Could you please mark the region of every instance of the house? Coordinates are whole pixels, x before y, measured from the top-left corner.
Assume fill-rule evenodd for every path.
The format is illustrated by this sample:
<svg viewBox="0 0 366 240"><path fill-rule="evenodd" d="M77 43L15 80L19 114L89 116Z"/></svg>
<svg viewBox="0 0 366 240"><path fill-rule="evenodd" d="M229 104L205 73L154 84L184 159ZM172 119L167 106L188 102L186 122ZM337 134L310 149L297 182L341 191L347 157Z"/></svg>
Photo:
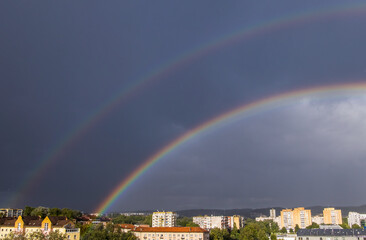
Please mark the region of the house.
<svg viewBox="0 0 366 240"><path fill-rule="evenodd" d="M39 217L28 216L24 217L19 216L18 218L4 218L0 219L0 239L8 237L10 233L19 234L29 235L35 232L41 232L47 235L52 232L58 232L66 235L68 239L75 240L80 240L80 229L76 228L74 222L70 220L65 217L47 217L43 219Z"/></svg>

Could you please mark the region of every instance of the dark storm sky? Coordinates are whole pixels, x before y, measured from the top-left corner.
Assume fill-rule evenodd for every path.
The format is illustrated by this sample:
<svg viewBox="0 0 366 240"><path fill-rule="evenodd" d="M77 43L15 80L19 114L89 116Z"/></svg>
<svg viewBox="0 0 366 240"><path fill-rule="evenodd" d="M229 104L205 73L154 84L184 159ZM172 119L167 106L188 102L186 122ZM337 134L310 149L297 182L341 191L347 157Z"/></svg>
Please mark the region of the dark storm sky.
<svg viewBox="0 0 366 240"><path fill-rule="evenodd" d="M245 28L275 19L301 13L350 6L349 1L280 1L5 1L0 1L0 106L1 110L0 127L0 206L21 207L25 205L74 208L91 211L113 190L115 186L152 154L191 128L217 115L242 104L271 95L312 86L359 81L366 78L365 32L366 10L355 12L350 11L310 20L265 32L254 37L217 49L178 68L137 92L123 104L119 105L65 149L52 165L38 177L33 187L24 192L19 189L36 180L28 177L36 168L71 132L111 98L153 70L190 51ZM172 152L149 170L118 199L111 209L115 211L146 209L232 208L279 206L288 207L303 205L353 205L365 203L364 180L366 149L364 141L366 134L366 96L345 93L338 96L308 96L249 117L244 116L234 122L201 135ZM15 195L19 197L17 202L12 201Z"/></svg>

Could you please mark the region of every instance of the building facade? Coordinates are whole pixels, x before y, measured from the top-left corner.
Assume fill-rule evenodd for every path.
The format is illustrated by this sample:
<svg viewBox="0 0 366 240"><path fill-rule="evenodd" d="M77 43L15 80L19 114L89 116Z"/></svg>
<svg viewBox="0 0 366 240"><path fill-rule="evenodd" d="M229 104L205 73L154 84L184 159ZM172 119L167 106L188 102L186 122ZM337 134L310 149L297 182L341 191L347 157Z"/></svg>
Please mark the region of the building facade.
<svg viewBox="0 0 366 240"><path fill-rule="evenodd" d="M58 232L66 235L67 239L74 240L80 240L80 229L76 228L74 223L70 220L65 217L47 217L43 219L36 217L24 217L19 216L18 218L0 218L0 239L8 238L10 234L16 234L28 236L36 232L40 232L46 235L52 232Z"/></svg>
<svg viewBox="0 0 366 240"><path fill-rule="evenodd" d="M297 240L362 240L366 239L366 230L362 229L300 229L297 233Z"/></svg>
<svg viewBox="0 0 366 240"><path fill-rule="evenodd" d="M299 208L289 209L285 209L281 211L281 223L280 228L293 229L298 225L300 229L301 228L305 228L310 225L312 224L311 211L311 210L301 207Z"/></svg>
<svg viewBox="0 0 366 240"><path fill-rule="evenodd" d="M272 208L271 210L270 208L270 218L275 219L276 217L276 210Z"/></svg>
<svg viewBox="0 0 366 240"><path fill-rule="evenodd" d="M341 210L337 210L333 208L324 208L323 212L324 224L342 224L342 217Z"/></svg>
<svg viewBox="0 0 366 240"><path fill-rule="evenodd" d="M152 227L175 227L176 225L177 214L174 212L154 212L152 216Z"/></svg>
<svg viewBox="0 0 366 240"><path fill-rule="evenodd" d="M210 230L214 228L225 229L233 229L235 225L238 229L243 227L244 225L244 219L242 216L236 215L232 215L234 216L201 216L193 217L193 222L197 224L202 228L208 230Z"/></svg>
<svg viewBox="0 0 366 240"><path fill-rule="evenodd" d="M312 218L312 222L317 223L319 225L324 224L324 219L322 215L317 215L313 217Z"/></svg>
<svg viewBox="0 0 366 240"><path fill-rule="evenodd" d="M348 225L352 227L352 225L356 224L362 227L365 227L366 225L366 214L362 214L355 212L349 212L348 217Z"/></svg>
<svg viewBox="0 0 366 240"><path fill-rule="evenodd" d="M5 208L1 208L0 210L0 214L2 214L4 218L5 217L17 217L22 216L23 212L23 209L19 209Z"/></svg>
<svg viewBox="0 0 366 240"><path fill-rule="evenodd" d="M138 240L209 240L209 233L208 231L198 227L137 227L130 231L136 236Z"/></svg>
<svg viewBox="0 0 366 240"><path fill-rule="evenodd" d="M233 229L234 229L234 225L237 229L243 228L241 227L244 227L244 218L242 216L236 215L232 215L234 216L228 216L228 228Z"/></svg>

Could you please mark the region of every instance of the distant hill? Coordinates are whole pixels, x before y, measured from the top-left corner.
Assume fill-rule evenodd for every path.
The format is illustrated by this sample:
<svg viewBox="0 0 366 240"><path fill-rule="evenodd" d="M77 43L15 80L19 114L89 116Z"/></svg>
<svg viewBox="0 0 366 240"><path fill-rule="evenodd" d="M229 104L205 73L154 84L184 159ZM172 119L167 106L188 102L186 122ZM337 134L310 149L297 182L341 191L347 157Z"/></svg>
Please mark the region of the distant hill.
<svg viewBox="0 0 366 240"><path fill-rule="evenodd" d="M246 208L242 209L197 209L181 210L175 211L181 216L191 217L195 216L212 215L218 216L222 215L226 216L233 215L240 215L246 218L255 218L263 215L268 216L271 208L261 208L257 209ZM359 206L331 206L337 209L341 209L343 217L347 217L350 211L361 213L366 213L366 205ZM310 207L304 207L307 209L311 209L312 215L317 215L322 213L323 209L330 206L312 206ZM277 216L280 215L281 210L285 208L279 207L273 207L276 211ZM147 210L141 211L133 211L147 214L151 214L154 210Z"/></svg>
<svg viewBox="0 0 366 240"><path fill-rule="evenodd" d="M262 208L256 209L247 208L243 209L199 209L181 210L176 212L181 216L185 216L190 217L204 215L239 215L243 216L247 218L254 218L259 216L264 215L268 216L271 208ZM366 205L359 206L334 206L334 208L342 210L343 217L346 217L350 211L362 213L366 213ZM304 207L307 209L311 209L312 215L317 215L322 213L324 208L329 206L312 206L310 207ZM283 208L279 207L274 207L276 209L276 213L278 216Z"/></svg>

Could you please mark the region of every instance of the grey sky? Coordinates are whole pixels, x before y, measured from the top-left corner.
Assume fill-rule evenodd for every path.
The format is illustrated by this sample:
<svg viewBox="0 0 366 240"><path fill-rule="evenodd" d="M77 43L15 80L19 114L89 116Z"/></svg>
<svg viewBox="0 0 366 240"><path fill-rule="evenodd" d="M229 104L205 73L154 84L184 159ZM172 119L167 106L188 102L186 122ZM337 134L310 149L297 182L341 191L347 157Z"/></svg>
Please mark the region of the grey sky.
<svg viewBox="0 0 366 240"><path fill-rule="evenodd" d="M0 177L0 204L70 207L93 211L117 184L154 152L193 127L217 115L242 104L271 95L311 86L362 81L366 74L365 46L366 34L363 28L366 19L363 12L351 12L311 20L269 31L250 39L226 46L196 59L172 72L138 92L124 104L117 107L68 147L51 167L40 176L35 187L21 197L19 203L9 203L9 199L19 192L19 187L27 176L69 133L109 99L153 70L187 52L247 27L300 13L351 5L348 1L314 1L299 2L289 1L233 1L229 2L215 1L93 1L66 2L31 1L0 1L0 47L0 108L0 157L2 173ZM285 106L272 109L210 132L189 142L154 166L123 195L111 210L210 208L225 208L330 204L361 204L365 196L360 191L365 158L364 138L365 100L363 96L347 95L340 97L305 98Z"/></svg>

